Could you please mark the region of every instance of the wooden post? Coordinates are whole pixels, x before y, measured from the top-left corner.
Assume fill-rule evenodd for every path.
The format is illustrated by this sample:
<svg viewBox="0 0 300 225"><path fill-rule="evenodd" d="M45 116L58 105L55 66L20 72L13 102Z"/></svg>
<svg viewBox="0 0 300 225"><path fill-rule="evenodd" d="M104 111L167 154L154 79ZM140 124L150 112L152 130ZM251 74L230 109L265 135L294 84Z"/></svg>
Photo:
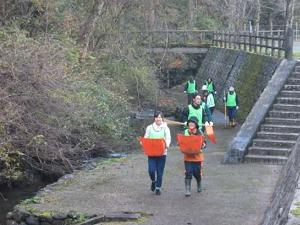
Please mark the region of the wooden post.
<svg viewBox="0 0 300 225"><path fill-rule="evenodd" d="M260 55L262 53L262 49L263 41L262 36L259 36L259 46L260 44L259 51Z"/></svg>
<svg viewBox="0 0 300 225"><path fill-rule="evenodd" d="M252 52L252 35L253 34L249 33L249 51Z"/></svg>
<svg viewBox="0 0 300 225"><path fill-rule="evenodd" d="M241 49L241 36L239 32L237 35L238 47L240 51Z"/></svg>
<svg viewBox="0 0 300 225"><path fill-rule="evenodd" d="M298 41L298 22L296 22L295 27L295 40Z"/></svg>
<svg viewBox="0 0 300 225"><path fill-rule="evenodd" d="M268 55L268 37L269 36L265 35L265 54Z"/></svg>
<svg viewBox="0 0 300 225"><path fill-rule="evenodd" d="M281 36L279 36L278 43L278 47L277 45L278 49L278 58L281 58L281 49L280 51L281 45L281 38L280 40Z"/></svg>
<svg viewBox="0 0 300 225"><path fill-rule="evenodd" d="M167 72L167 88L170 89L170 73L168 69Z"/></svg>
<svg viewBox="0 0 300 225"><path fill-rule="evenodd" d="M272 48L271 49L271 56L274 56L275 50L275 41L273 36L272 35L271 44Z"/></svg>
<svg viewBox="0 0 300 225"><path fill-rule="evenodd" d="M288 27L287 30L285 37L285 58L288 59L292 59L293 55L293 31L291 27Z"/></svg>
<svg viewBox="0 0 300 225"><path fill-rule="evenodd" d="M244 39L243 42L244 40L244 51L247 51L247 47L246 42L247 35L245 34L243 35Z"/></svg>
<svg viewBox="0 0 300 225"><path fill-rule="evenodd" d="M254 52L257 53L257 36L255 33L254 38Z"/></svg>
<svg viewBox="0 0 300 225"><path fill-rule="evenodd" d="M225 44L225 48L227 48L227 32L224 32L224 38Z"/></svg>

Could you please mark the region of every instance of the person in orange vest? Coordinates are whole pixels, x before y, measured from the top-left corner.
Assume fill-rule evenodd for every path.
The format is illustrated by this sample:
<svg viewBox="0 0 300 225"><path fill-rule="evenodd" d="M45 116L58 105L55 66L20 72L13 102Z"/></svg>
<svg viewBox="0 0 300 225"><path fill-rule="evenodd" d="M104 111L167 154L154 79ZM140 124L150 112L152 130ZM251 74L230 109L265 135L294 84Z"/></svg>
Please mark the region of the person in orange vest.
<svg viewBox="0 0 300 225"><path fill-rule="evenodd" d="M201 181L202 178L201 175L202 164L204 160L204 156L202 150L202 148L199 154L184 154L185 175L185 191L186 189L185 196L187 197L191 196L191 183L193 175L196 179L197 183L197 192L202 192ZM197 118L198 117L192 117L187 121L188 129L185 130L184 135L188 136L195 135L203 135L202 131L199 128L199 122Z"/></svg>
<svg viewBox="0 0 300 225"><path fill-rule="evenodd" d="M192 75L189 80L186 84L184 89L184 93L186 93L188 97L188 104L191 104L192 102L192 96L196 93L198 93L198 90L197 83L193 77Z"/></svg>
<svg viewBox="0 0 300 225"><path fill-rule="evenodd" d="M171 141L170 129L168 128L167 123L163 122L163 116L162 112L155 112L154 115L154 123L153 123L148 126L147 125L146 131L144 136L145 138L158 139L164 139L166 144L166 148L164 154L164 155L157 157L152 157L148 156L148 171L151 181L151 191L155 192L156 195L161 195L162 178L163 176L166 160L167 153L167 149L169 148Z"/></svg>

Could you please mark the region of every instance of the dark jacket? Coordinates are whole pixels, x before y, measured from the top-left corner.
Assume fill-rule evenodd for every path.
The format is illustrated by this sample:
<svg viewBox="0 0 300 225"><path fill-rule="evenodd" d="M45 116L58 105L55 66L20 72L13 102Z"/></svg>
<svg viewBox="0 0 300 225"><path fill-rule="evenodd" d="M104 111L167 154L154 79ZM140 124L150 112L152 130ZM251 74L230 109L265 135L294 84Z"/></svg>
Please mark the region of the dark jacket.
<svg viewBox="0 0 300 225"><path fill-rule="evenodd" d="M212 120L211 114L209 109L205 103L205 109L204 107L202 115L202 119L201 123L204 124L206 122L211 122ZM188 120L189 112L189 107L186 107L183 111L183 121L187 121ZM194 109L198 109L202 106L197 106L197 107L192 104L192 106ZM200 124L200 121L199 122Z"/></svg>

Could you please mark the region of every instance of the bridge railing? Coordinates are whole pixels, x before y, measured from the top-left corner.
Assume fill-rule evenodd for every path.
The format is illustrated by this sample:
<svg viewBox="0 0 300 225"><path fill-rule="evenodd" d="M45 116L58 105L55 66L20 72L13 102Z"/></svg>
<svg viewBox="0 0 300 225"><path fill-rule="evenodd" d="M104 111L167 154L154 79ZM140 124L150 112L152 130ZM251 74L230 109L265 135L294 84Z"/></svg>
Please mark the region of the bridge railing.
<svg viewBox="0 0 300 225"><path fill-rule="evenodd" d="M257 33L260 35L265 36L265 35L270 36L284 36L284 30L261 30ZM294 41L300 41L300 30L296 29L293 30L293 35Z"/></svg>
<svg viewBox="0 0 300 225"><path fill-rule="evenodd" d="M153 30L151 31L140 31L128 33L129 39L136 40L137 44L146 46L150 48L157 47L186 47L191 46L200 47L206 44L227 48L238 49L259 54L263 54L281 58L284 57L289 58L292 52L292 40L293 36L291 33L288 40L282 31L273 31L272 35L266 31L263 31L257 34L254 33L238 32L214 31L210 30Z"/></svg>
<svg viewBox="0 0 300 225"><path fill-rule="evenodd" d="M209 30L151 30L153 31L135 32L130 33L131 39L134 35L135 38L141 45L158 47L161 46L182 46L193 45L198 46L201 44L212 44L213 38L213 32L215 31Z"/></svg>
<svg viewBox="0 0 300 225"><path fill-rule="evenodd" d="M284 45L285 40L284 36L280 35L278 36L258 35L252 33L248 33L242 32L243 33L220 32L214 32L213 45L220 47L228 48L239 49L250 52L261 54L270 55L274 57L282 58L285 54L286 48Z"/></svg>

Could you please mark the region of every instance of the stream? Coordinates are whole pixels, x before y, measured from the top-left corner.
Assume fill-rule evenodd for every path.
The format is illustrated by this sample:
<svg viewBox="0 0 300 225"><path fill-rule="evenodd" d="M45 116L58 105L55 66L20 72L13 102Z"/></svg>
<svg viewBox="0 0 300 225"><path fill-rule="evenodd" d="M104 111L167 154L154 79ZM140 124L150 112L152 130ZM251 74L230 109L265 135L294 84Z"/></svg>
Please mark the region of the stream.
<svg viewBox="0 0 300 225"><path fill-rule="evenodd" d="M12 211L13 207L19 203L23 200L33 197L40 189L46 186L49 182L44 181L40 181L38 182L32 183L28 185L19 187L15 187L4 190L1 190L0 203L0 225L5 225L6 223L6 214L10 211ZM5 199L2 198L4 197Z"/></svg>
<svg viewBox="0 0 300 225"><path fill-rule="evenodd" d="M18 205L21 201L30 198L34 197L39 190L45 187L45 186L54 182L52 178L48 180L46 179L42 181L36 181L31 183L27 185L24 185L17 187L2 189L0 189L0 225L6 225L6 217L7 213L13 210L14 206ZM83 169L87 170L91 170L95 168L98 163L108 159L126 157L126 153L108 153L106 157L99 157L91 159L86 160L83 164ZM144 127L152 122L153 118L154 111L149 109L141 112L137 112L134 121L133 119L134 126Z"/></svg>

